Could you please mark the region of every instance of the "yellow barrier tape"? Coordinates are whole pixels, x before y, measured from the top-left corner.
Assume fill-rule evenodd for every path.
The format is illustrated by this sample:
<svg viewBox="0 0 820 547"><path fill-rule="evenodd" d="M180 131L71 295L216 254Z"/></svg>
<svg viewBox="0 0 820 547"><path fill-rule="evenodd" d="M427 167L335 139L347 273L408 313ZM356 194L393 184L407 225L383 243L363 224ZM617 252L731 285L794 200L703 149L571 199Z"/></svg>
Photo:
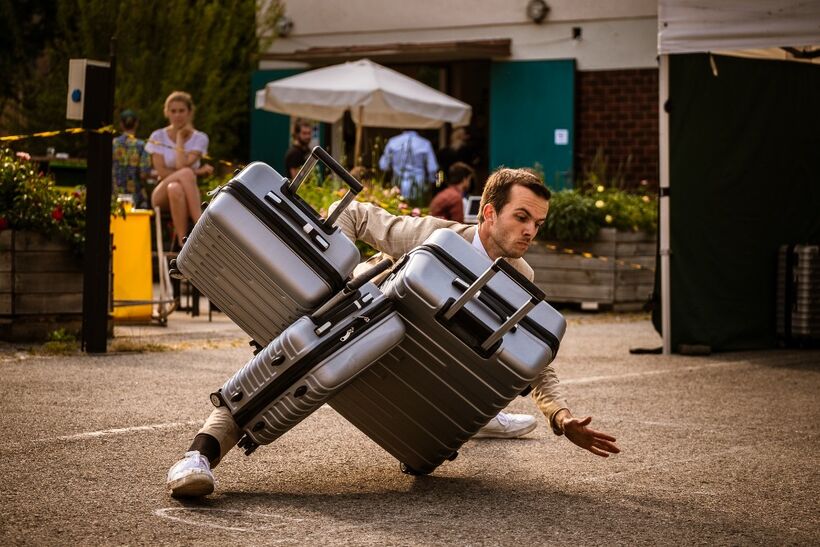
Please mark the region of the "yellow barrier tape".
<svg viewBox="0 0 820 547"><path fill-rule="evenodd" d="M553 244L539 242L535 240L534 245L540 245L553 252L575 256L579 258L598 260L604 262L612 262L616 265L630 268L636 270L643 270L651 272L655 271L655 267L646 266L624 260L611 258L611 257L595 255L589 252L576 250L571 248L559 247Z"/></svg>
<svg viewBox="0 0 820 547"><path fill-rule="evenodd" d="M59 130L45 131L24 135L0 136L0 142L13 142L33 138L48 138L57 136L61 134L69 134L73 135L85 132L90 132L100 134L108 133L113 134L119 133L113 125L107 125L96 129L87 129L80 127L75 127ZM245 165L225 160L215 158L207 154L203 154L202 159L224 165L233 168L241 168ZM144 142L149 142L155 145L169 148L173 147L147 138ZM136 139L137 137L129 135L129 138Z"/></svg>

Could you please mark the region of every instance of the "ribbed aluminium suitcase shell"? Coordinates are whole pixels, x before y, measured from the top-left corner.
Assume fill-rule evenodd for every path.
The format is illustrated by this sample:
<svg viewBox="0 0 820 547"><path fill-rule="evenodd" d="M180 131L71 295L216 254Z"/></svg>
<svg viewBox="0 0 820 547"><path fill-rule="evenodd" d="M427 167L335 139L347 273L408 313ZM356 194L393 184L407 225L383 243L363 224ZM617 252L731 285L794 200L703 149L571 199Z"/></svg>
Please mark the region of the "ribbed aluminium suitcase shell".
<svg viewBox="0 0 820 547"><path fill-rule="evenodd" d="M308 205L289 189L289 182L265 163L255 162L246 167L213 197L186 241L176 261L176 268L259 344L265 346L288 325L316 308L331 295L340 290L360 259L358 249L337 227L325 228Z"/></svg>
<svg viewBox="0 0 820 547"><path fill-rule="evenodd" d="M820 342L820 245L799 245L781 245L778 254L776 323L778 337L786 343L797 342Z"/></svg>
<svg viewBox="0 0 820 547"><path fill-rule="evenodd" d="M404 335L404 326L392 304L373 283L367 282L353 295L320 320L318 327L311 316L302 316L249 361L211 397L213 404L227 406L235 420L245 433L239 444L249 454L259 445L272 442L326 402L343 386L398 343Z"/></svg>
<svg viewBox="0 0 820 547"><path fill-rule="evenodd" d="M517 326L507 333L486 353L479 346L525 303L534 298L505 273L498 274L448 322L442 314L492 263L469 243L450 230L437 230L421 246L409 253L382 285L382 290L393 300L406 328L406 335L400 344L364 371L329 402L332 407L400 461L404 471L412 473L429 473L444 461L454 457L461 446L531 383L553 359L566 327L565 319L547 303L540 299ZM540 292L533 284L528 287Z"/></svg>

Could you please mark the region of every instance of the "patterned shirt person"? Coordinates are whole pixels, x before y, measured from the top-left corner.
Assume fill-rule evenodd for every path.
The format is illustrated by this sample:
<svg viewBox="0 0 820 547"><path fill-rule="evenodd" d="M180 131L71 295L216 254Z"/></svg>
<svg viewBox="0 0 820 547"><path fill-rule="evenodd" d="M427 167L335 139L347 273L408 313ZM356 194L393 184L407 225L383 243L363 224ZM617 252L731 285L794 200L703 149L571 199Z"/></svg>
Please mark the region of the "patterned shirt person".
<svg viewBox="0 0 820 547"><path fill-rule="evenodd" d="M151 172L151 164L150 155L146 152L144 141L135 137L127 131L112 140L112 173L113 193L118 194L129 194L133 196L133 203L135 208L148 208L148 196L145 186L145 181Z"/></svg>

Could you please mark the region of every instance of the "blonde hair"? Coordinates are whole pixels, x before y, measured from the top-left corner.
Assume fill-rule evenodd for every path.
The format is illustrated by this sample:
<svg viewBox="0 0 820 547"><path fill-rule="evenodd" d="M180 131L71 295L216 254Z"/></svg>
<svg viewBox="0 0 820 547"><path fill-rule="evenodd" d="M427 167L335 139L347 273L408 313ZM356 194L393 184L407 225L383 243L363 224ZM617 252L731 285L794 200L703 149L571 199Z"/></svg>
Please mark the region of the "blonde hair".
<svg viewBox="0 0 820 547"><path fill-rule="evenodd" d="M194 106L191 95L189 93L182 91L173 91L166 99L164 105L164 109L163 111L166 117L168 117L169 107L172 102L180 102L184 103L193 115L194 111Z"/></svg>

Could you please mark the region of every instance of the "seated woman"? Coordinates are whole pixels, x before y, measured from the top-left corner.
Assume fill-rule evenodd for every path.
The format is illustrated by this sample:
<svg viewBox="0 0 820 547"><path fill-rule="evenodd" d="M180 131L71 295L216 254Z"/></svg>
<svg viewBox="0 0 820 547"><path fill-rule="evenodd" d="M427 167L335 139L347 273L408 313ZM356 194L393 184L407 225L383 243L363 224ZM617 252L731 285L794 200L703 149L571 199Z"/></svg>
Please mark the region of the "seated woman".
<svg viewBox="0 0 820 547"><path fill-rule="evenodd" d="M201 157L207 153L209 141L207 134L194 129L192 123L194 112L194 106L190 94L180 91L174 91L165 99L164 112L170 123L167 127L153 131L145 148L151 155L153 167L157 172L160 182L154 189L151 196L152 206L170 211L174 230L171 246L171 251L180 250L183 239L188 233L189 219L195 223L201 215L201 198L196 182L196 176L207 176L213 172L213 166L201 163Z"/></svg>

